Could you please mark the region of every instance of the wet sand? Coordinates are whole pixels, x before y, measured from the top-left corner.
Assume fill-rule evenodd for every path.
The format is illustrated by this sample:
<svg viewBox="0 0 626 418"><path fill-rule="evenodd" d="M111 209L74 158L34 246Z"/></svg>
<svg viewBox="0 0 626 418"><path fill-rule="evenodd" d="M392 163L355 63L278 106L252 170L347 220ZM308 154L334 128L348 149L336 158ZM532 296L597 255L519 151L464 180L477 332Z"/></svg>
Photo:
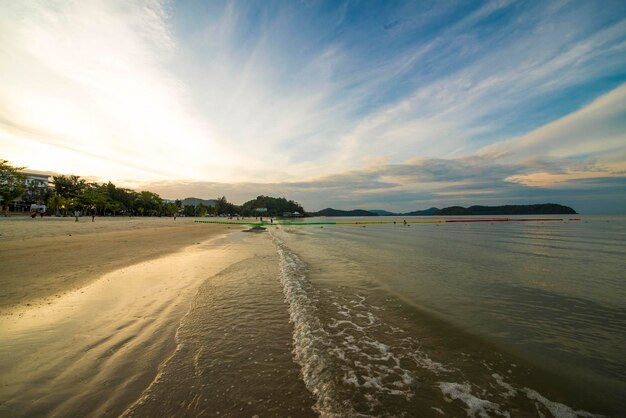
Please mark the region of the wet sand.
<svg viewBox="0 0 626 418"><path fill-rule="evenodd" d="M244 245L237 249L238 254L245 256L205 282L199 287L188 312L182 320L176 334L177 349L159 368L158 375L133 406L126 410L124 417L180 416L273 417L308 417L319 416L314 410L314 397L307 389L301 377L301 370L292 357L293 324L289 323L289 314L281 286L278 255L268 233L245 234Z"/></svg>
<svg viewBox="0 0 626 418"><path fill-rule="evenodd" d="M90 217L82 217L78 223L72 218L60 218L50 217L31 219L27 217L0 218L0 315L6 315L28 307L48 304L68 292L87 285L105 273L146 260L157 258L210 238L240 228L235 226L195 224L191 218L98 218L92 223Z"/></svg>
<svg viewBox="0 0 626 418"><path fill-rule="evenodd" d="M137 400L158 374L159 367L177 350L176 333L200 285L231 265L249 256L242 241L248 234L238 233L241 228L194 224L191 220L128 220L108 219L88 225L66 220L45 220L36 226L28 220L3 220L0 264L3 290L0 328L0 416L88 416L119 415Z"/></svg>
<svg viewBox="0 0 626 418"><path fill-rule="evenodd" d="M195 224L192 219L108 219L86 220L45 219L7 219L0 221L0 274L4 289L0 314L0 416L30 417L49 416L193 416L222 414L229 416L314 416L314 401L300 377L300 370L291 355L292 330L278 277L278 258L268 235L242 233L246 226Z"/></svg>

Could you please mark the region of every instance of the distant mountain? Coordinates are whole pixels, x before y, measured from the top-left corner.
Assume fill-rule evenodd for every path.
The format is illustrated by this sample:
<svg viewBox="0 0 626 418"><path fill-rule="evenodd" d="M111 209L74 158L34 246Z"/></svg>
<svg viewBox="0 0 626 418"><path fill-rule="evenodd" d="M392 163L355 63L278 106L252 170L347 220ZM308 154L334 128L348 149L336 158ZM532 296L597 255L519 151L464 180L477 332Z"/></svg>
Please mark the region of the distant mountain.
<svg viewBox="0 0 626 418"><path fill-rule="evenodd" d="M395 213L381 209L369 210L358 209L349 211L327 208L317 212L309 213L308 216L327 216L331 217L350 216L443 216L496 215L535 215L558 214L576 214L576 211L569 207L557 204L549 203L545 204L521 205L487 206L480 206L476 205L467 208L456 206L440 209L433 207L424 210L420 210L404 213Z"/></svg>
<svg viewBox="0 0 626 418"><path fill-rule="evenodd" d="M377 209L373 210L369 210L367 211L376 214L380 216L396 216L397 214L398 213L391 212L384 210L380 210Z"/></svg>
<svg viewBox="0 0 626 418"><path fill-rule="evenodd" d="M436 207L432 207L428 209L415 211L402 214L402 215L407 216L430 216L440 210Z"/></svg>
<svg viewBox="0 0 626 418"><path fill-rule="evenodd" d="M577 214L577 212L570 207L557 204L546 203L548 204L518 205L492 206L472 206L468 208L457 206L449 207L435 211L433 215L440 216L444 216L491 215L536 215L559 214Z"/></svg>
<svg viewBox="0 0 626 418"><path fill-rule="evenodd" d="M419 210L406 213L396 213L384 210L367 210L370 212L377 214L381 216L429 216L440 209L432 207L424 210Z"/></svg>
<svg viewBox="0 0 626 418"><path fill-rule="evenodd" d="M346 211L328 208L315 212L309 214L312 216L323 216L330 217L351 216L378 216L378 214L373 212L360 209Z"/></svg>

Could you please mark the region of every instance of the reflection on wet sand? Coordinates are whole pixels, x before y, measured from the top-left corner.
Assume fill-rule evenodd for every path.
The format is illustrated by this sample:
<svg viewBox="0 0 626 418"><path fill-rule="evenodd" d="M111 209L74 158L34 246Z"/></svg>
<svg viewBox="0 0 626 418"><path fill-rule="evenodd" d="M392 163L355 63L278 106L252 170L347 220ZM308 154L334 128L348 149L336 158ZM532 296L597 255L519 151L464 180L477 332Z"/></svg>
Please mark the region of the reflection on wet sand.
<svg viewBox="0 0 626 418"><path fill-rule="evenodd" d="M26 308L0 318L0 370L4 382L0 389L0 414L6 416L36 416L53 414L64 416L119 414L137 398L155 376L159 364L176 349L174 336L181 319L188 309L190 301L200 284L229 265L247 257L242 244L227 238L222 237L193 246L174 254L121 269L105 275L99 280L86 287L67 294L47 305Z"/></svg>

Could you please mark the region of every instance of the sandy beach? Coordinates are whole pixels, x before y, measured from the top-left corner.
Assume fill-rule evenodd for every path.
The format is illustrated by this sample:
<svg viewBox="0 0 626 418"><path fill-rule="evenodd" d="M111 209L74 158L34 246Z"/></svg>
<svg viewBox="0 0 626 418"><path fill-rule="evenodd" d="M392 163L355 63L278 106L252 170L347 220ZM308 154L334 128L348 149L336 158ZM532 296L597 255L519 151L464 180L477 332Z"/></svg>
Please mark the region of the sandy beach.
<svg viewBox="0 0 626 418"><path fill-rule="evenodd" d="M297 407L306 415L310 415L312 402L291 358L291 329L276 274L276 253L264 235L240 233L245 227L195 224L192 219L103 219L75 221L69 218L15 219L0 220L2 311L0 318L0 416L119 416L132 406L132 415L157 416L164 400L151 401L150 393L162 390L162 377L166 374L177 376L177 370L168 371L173 361L180 362L180 353L193 347L185 339L185 330L193 323L203 327L202 340L219 334L211 361L229 368L231 361L240 366L254 356L256 364L270 358L283 365L281 383L297 394L287 406L279 406L284 399L282 385L255 384L249 369L239 370L232 380L250 382L229 393L256 394L256 399L238 395L204 400L212 403L208 410L242 410L243 406L253 411ZM185 409L192 415L200 415L198 402L184 406L186 385L175 385L178 394L165 387L171 414L176 414ZM198 369L197 356L208 354L205 346L190 354L192 369ZM185 323L184 318L200 306L206 306L207 314L196 320L193 314ZM240 331L227 339L221 330L226 325ZM262 270L253 258L260 256L267 258L267 271ZM250 332L244 337L245 326L236 326L241 318L249 318ZM273 315L264 316L263 306L273 305ZM265 363L272 375L275 363ZM214 322L227 311L231 315ZM273 326L274 333L263 332ZM215 385L220 374L210 381ZM214 369L208 365L199 371Z"/></svg>
<svg viewBox="0 0 626 418"><path fill-rule="evenodd" d="M81 217L77 223L73 217L62 218L48 217L32 219L28 217L0 218L0 313L5 315L20 308L48 303L69 291L83 287L108 272L143 261L170 254L183 248L239 228L235 226L205 225L195 224L192 218L98 218L93 223L90 217Z"/></svg>

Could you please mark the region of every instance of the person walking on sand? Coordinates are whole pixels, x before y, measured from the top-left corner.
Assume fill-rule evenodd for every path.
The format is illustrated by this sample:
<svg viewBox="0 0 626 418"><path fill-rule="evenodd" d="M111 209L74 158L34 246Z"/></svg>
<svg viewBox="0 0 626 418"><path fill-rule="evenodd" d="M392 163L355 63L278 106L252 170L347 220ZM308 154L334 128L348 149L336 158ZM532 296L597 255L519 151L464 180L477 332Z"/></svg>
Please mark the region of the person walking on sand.
<svg viewBox="0 0 626 418"><path fill-rule="evenodd" d="M80 211L76 210L74 211L75 221L76 222L78 222L79 212Z"/></svg>

